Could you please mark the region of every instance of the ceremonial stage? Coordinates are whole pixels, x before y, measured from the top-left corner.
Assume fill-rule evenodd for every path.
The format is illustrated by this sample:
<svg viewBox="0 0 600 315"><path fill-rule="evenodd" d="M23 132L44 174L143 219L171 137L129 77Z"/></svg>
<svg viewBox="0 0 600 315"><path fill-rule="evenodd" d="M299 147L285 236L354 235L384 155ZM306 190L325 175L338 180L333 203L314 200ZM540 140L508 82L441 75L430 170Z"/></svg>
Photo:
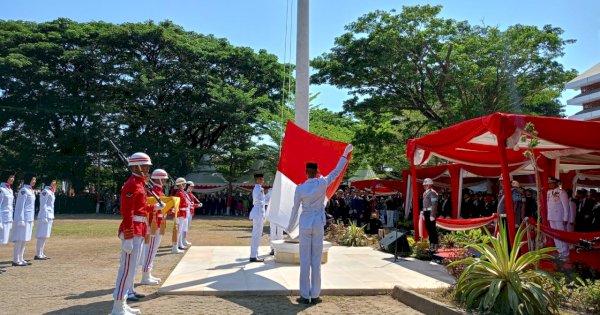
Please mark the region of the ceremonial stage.
<svg viewBox="0 0 600 315"><path fill-rule="evenodd" d="M259 248L260 257L265 258L265 263L248 263L250 246L192 246L172 272L158 291L162 294L212 295L217 296L248 295L299 295L299 265L275 263L273 256L266 255L271 249L265 246ZM396 284L406 288L433 288L448 287L454 280L441 265L409 258L400 258L395 263L392 255L367 247L354 247L332 246L329 252L329 261L322 265L322 295L373 295L389 293Z"/></svg>

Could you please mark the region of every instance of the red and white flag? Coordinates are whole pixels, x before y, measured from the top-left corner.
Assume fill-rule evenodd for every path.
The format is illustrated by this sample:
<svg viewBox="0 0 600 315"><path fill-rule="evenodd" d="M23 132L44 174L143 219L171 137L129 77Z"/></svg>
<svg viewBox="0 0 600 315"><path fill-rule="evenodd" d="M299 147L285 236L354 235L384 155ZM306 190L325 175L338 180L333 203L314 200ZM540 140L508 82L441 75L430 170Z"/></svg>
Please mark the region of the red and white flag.
<svg viewBox="0 0 600 315"><path fill-rule="evenodd" d="M328 174L334 169L348 144L319 137L304 130L288 120L282 146L281 153L267 211L267 217L271 224L275 224L285 229L289 223L294 198L295 188L307 180L306 171L306 162L318 162L319 173L324 176ZM338 177L327 189L327 200L332 197L342 180L347 167L347 165ZM287 231L293 239L298 236L298 228L294 231ZM303 211L300 206L299 214ZM350 153L348 159L352 158Z"/></svg>

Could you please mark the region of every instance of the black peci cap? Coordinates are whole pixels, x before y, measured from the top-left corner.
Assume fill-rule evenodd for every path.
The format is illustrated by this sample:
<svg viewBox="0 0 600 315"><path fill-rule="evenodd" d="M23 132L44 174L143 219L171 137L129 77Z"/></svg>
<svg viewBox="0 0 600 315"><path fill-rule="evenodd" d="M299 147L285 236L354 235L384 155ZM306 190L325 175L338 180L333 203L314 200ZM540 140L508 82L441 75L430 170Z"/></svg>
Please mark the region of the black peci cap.
<svg viewBox="0 0 600 315"><path fill-rule="evenodd" d="M318 164L315 162L310 162L306 163L306 169L312 169L317 170L318 168Z"/></svg>

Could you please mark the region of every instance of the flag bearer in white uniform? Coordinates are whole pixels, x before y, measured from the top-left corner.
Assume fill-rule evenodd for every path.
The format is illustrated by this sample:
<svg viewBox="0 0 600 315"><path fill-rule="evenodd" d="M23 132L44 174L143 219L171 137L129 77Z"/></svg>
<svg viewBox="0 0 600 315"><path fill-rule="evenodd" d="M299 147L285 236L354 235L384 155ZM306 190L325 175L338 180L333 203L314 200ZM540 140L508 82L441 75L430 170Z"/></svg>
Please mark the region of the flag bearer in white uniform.
<svg viewBox="0 0 600 315"><path fill-rule="evenodd" d="M325 209L327 188L341 173L348 162L347 156L351 152L353 147L349 144L343 154L334 170L326 176L317 178L318 171L318 167L317 163L306 163L306 173L308 178L306 182L296 187L293 206L287 231L293 231L299 224L300 234L300 282L299 286L301 296L296 300L300 303L307 304L309 303L316 304L320 302L321 276L321 261L323 244L324 228L326 222ZM298 213L301 205L303 207L298 221Z"/></svg>
<svg viewBox="0 0 600 315"><path fill-rule="evenodd" d="M265 195L262 186L264 182L264 178L263 174L257 174L254 174L255 186L252 193L253 201L253 207L249 215L249 217L253 222L251 245L250 262L262 262L265 260L258 257L258 249L262 235L265 216Z"/></svg>
<svg viewBox="0 0 600 315"><path fill-rule="evenodd" d="M36 233L37 242L36 245L36 254L34 258L36 260L46 260L50 258L45 255L44 250L46 241L50 236L54 217L55 192L57 183L56 180L52 180L49 186L44 187L40 194L40 206L38 216L38 225Z"/></svg>
<svg viewBox="0 0 600 315"><path fill-rule="evenodd" d="M31 241L35 209L35 200L36 198L34 190L36 182L36 177L31 175L25 177L27 184L18 192L15 208L13 222L14 220L14 225L10 239L14 244L12 266L25 266L32 264L24 259L24 254L26 242Z"/></svg>
<svg viewBox="0 0 600 315"><path fill-rule="evenodd" d="M5 180L6 178L6 182L1 182L0 185L0 247L8 243L13 220L13 209L14 193L11 186L13 184L15 176L13 172L5 171L0 179ZM4 269L0 269L0 273L4 272Z"/></svg>
<svg viewBox="0 0 600 315"><path fill-rule="evenodd" d="M278 240L283 240L283 228L272 222L270 222L270 234L271 250L270 255L274 255L275 253L274 246L273 248L272 242ZM268 207L270 203L270 200L272 189L268 189L267 193L265 197L265 209L268 210Z"/></svg>

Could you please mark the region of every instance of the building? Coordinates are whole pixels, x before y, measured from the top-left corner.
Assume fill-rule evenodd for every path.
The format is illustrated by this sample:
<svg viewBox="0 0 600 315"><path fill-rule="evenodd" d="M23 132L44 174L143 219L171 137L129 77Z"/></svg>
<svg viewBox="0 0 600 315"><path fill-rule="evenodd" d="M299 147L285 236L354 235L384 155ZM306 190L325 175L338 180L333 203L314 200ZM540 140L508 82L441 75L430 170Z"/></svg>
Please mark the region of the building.
<svg viewBox="0 0 600 315"><path fill-rule="evenodd" d="M587 70L566 84L566 88L575 90L579 89L581 93L566 102L569 105L579 105L583 106L581 111L569 117L569 119L593 121L600 121L600 63Z"/></svg>

